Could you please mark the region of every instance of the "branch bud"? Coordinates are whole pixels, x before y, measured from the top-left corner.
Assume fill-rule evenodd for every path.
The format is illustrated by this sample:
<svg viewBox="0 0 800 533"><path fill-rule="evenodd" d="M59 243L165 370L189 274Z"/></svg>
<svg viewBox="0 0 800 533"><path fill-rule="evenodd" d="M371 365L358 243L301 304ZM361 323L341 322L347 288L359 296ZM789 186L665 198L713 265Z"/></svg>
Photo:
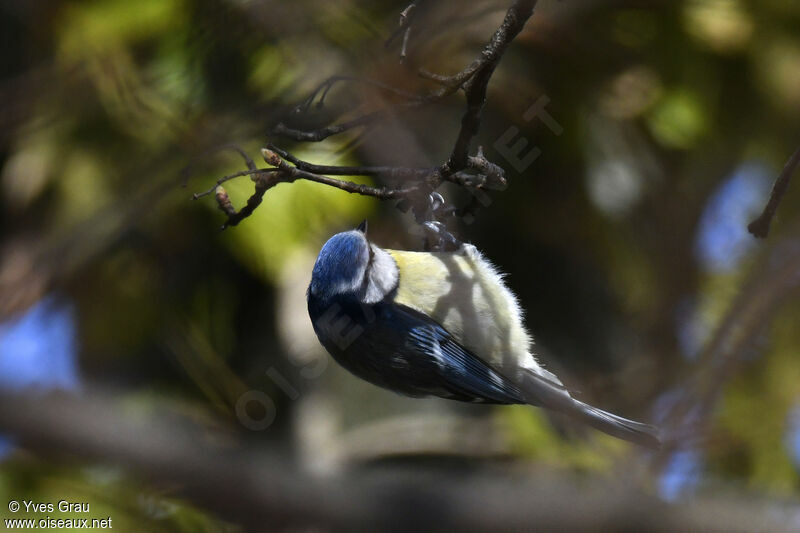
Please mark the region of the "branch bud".
<svg viewBox="0 0 800 533"><path fill-rule="evenodd" d="M279 155L275 152L267 148L262 148L261 152L265 162L274 167L280 167L283 161Z"/></svg>
<svg viewBox="0 0 800 533"><path fill-rule="evenodd" d="M227 192L221 185L216 187L215 192L215 196L219 209L221 210L229 216L236 213L236 211L232 204Z"/></svg>

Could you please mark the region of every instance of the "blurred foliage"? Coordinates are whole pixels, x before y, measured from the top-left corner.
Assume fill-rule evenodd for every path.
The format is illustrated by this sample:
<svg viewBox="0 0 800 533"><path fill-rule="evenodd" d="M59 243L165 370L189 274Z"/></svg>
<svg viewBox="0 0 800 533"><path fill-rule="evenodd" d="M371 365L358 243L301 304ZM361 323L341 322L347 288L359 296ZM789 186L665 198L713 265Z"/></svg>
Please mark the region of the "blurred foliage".
<svg viewBox="0 0 800 533"><path fill-rule="evenodd" d="M144 530L158 532L181 531L211 532L238 531L237 527L223 523L200 510L171 499L166 494L153 492L114 469L102 468L45 468L24 457L4 467L0 496L7 500L25 500L41 503L53 502L56 512L48 513L21 511L14 514L13 518L40 520L47 517L78 520L87 518L110 519L111 529L126 531L140 531ZM58 512L59 501L75 503L89 503L89 512Z"/></svg>
<svg viewBox="0 0 800 533"><path fill-rule="evenodd" d="M192 202L191 192L207 190L219 176L246 168L239 155L223 147L236 142L255 158L277 120L311 128L381 106L383 94L359 83L338 84L324 106L299 117L290 110L330 75L367 76L410 91L431 87L397 62L397 48L382 45L394 29L404 2L340 1L93 0L7 3L0 8L0 89L4 102L0 117L0 314L9 321L45 297L75 305L79 367L84 380L154 392L187 405L187 415L218 431L292 449L301 457L346 462L348 452L337 448L341 434L407 413L442 412L456 418L497 420L498 453L546 467L610 476L627 468L634 449L523 407L484 408L430 400L405 400L356 381L325 361L308 324L303 297L315 252L328 236L369 216L373 240L386 247L420 247L419 232L395 206L306 182L276 186L251 218L221 233L222 216L210 197ZM800 186L789 190L767 242L752 243L744 228L764 199L770 181L800 140L800 4L775 0L686 0L671 2L542 2L529 25L504 58L493 80L479 138L491 159L508 170L510 186L469 224L459 220L452 229L483 250L504 271L524 308L542 360L586 399L632 418L660 419L671 394L682 391L699 364L697 357L758 265L773 257L777 240L796 244ZM800 403L800 377L797 291L795 287L737 366L709 420L709 439L686 444L696 456L697 491L727 485L798 496L800 479L790 414ZM202 531L223 527L210 517L159 492L152 499L173 511L155 519L136 501L152 493L128 474L106 467L59 469L17 450L0 464L0 492L5 498L86 499L126 530ZM300 157L318 164L438 164L448 156L464 109L460 96L435 105L394 114L382 125L310 146L282 142ZM506 2L485 0L466 4L453 1L431 2L410 42L409 65L452 74L470 62L501 19ZM520 174L492 146L511 125L542 154ZM702 224L735 228L711 234L735 261L714 269L703 260ZM271 406L238 405L247 390L262 391L274 404L275 423L265 431L247 431L240 419L265 417ZM557 136L541 120L522 117L541 94L549 96L547 110L564 129ZM242 206L253 189L245 176L226 184L235 206ZM752 173L752 188L724 187L739 171ZM735 194L734 209L714 210L721 196ZM428 436L422 433L416 446L424 455ZM463 201L456 191L445 191L452 201ZM132 403L155 408L136 395Z"/></svg>

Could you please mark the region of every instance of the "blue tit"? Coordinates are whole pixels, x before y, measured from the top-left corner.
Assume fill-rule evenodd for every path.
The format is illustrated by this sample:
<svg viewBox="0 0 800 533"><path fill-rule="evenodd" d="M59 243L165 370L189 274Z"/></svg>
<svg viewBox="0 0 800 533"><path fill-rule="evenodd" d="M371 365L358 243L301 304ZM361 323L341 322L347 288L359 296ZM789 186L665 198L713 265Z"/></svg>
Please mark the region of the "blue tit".
<svg viewBox="0 0 800 533"><path fill-rule="evenodd" d="M433 396L469 402L493 404L531 404L567 414L611 435L652 448L660 446L656 427L623 418L575 399L556 376L541 366L531 352L531 337L525 328L518 302L497 271L473 245L463 243L452 252L414 252L383 249L367 241L365 223L357 229L335 235L324 244L315 263L307 295L308 310L315 331L321 343L337 362L357 376L376 385L413 397Z"/></svg>

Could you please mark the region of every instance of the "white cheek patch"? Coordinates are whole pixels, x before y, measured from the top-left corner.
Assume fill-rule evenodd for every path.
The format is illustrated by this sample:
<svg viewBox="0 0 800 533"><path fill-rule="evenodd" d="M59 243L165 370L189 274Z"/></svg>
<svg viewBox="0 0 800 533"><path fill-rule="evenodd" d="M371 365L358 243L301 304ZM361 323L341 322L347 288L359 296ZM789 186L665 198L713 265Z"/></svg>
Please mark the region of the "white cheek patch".
<svg viewBox="0 0 800 533"><path fill-rule="evenodd" d="M396 263L389 253L374 245L370 244L373 254L372 262L367 273L366 285L361 300L364 304L373 304L382 300L397 287L398 281L398 269Z"/></svg>

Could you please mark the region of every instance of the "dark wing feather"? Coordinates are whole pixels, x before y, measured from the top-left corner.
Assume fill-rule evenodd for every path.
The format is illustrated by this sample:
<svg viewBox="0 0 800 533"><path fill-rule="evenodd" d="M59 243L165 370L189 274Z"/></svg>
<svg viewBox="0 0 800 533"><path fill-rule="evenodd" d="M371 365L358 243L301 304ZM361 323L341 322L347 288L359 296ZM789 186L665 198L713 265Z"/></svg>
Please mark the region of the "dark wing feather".
<svg viewBox="0 0 800 533"><path fill-rule="evenodd" d="M521 403L521 395L519 389L513 384L455 341L446 330L433 321L420 320L420 323L409 329L408 345L414 350L427 354L433 354L438 368L438 374L442 381L442 386L456 396L468 401L492 403Z"/></svg>
<svg viewBox="0 0 800 533"><path fill-rule="evenodd" d="M309 313L320 341L339 363L357 376L379 386L412 396L432 395L464 401L507 404L524 402L518 388L480 359L457 343L445 329L426 315L410 308L385 301L369 306L362 306L356 302L339 299L334 305L309 295ZM349 325L343 336L342 324Z"/></svg>

